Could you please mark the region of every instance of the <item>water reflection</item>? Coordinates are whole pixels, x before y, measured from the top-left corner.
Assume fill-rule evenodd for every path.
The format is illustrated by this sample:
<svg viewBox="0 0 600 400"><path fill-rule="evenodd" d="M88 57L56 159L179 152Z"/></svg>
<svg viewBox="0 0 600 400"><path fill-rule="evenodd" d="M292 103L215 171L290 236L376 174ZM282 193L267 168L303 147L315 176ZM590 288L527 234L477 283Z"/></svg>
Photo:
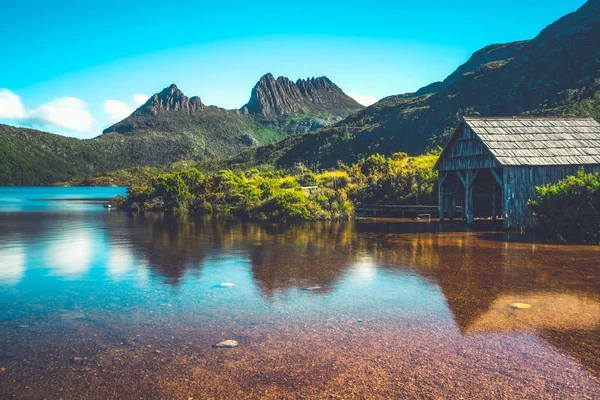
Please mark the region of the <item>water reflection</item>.
<svg viewBox="0 0 600 400"><path fill-rule="evenodd" d="M224 251L249 262L254 282L264 297L269 298L281 292L314 286L322 288L310 294L325 295L331 292L339 282L350 279L356 282L376 280L377 271L414 274L430 282L442 292L456 325L464 335L498 332L533 332L550 344L576 357L593 371L600 370L596 354L600 349L597 340L587 347L578 347L569 332L578 332L573 337L597 337L600 329L600 297L599 248L583 246L557 246L487 240L490 234L483 232L428 233L428 225L419 224L423 233L396 233L399 229L406 230L406 226L389 222L385 224L367 223L322 223L287 227L272 225L244 224L231 221L190 220L185 221L157 216L136 216L142 224L131 224L127 236L140 257L145 257L153 273L166 277L168 282L173 284L181 281L186 269L201 269L205 258L211 258ZM516 302L531 304L531 310L514 310L509 305Z"/></svg>
<svg viewBox="0 0 600 400"><path fill-rule="evenodd" d="M151 286L154 291L146 293L142 312L164 305L178 305L173 299L153 297L162 286L174 289L177 301L211 306L215 315L231 317L232 308L243 304L245 311L266 318L275 311L300 319L310 314L316 317L371 312L381 318L401 325L410 319L432 319L443 325L448 317L462 337L475 337L493 334L531 333L561 352L573 357L599 378L600 364L600 248L584 246L559 246L496 240L496 234L487 232L440 232L436 227L425 223L401 224L392 222L316 223L288 226L244 223L228 220L197 219L151 214L144 215L111 212L88 215L14 214L0 216L4 229L0 230L0 285L15 287L20 282L26 283L31 273L44 268L57 278L80 279L85 277L98 286L88 288L99 302L108 291L106 281ZM234 282L235 290L209 290L223 282ZM531 309L517 310L509 307L516 302L531 304ZM39 282L41 278L32 273L30 281ZM78 292L74 292L72 302L77 303ZM319 289L302 292L311 286ZM128 297L119 294L122 303Z"/></svg>
<svg viewBox="0 0 600 400"><path fill-rule="evenodd" d="M80 278L88 272L97 253L102 250L103 244L102 239L88 229L83 223L79 223L57 232L55 237L47 241L46 247L44 255L45 265L50 269L52 274L71 279Z"/></svg>
<svg viewBox="0 0 600 400"><path fill-rule="evenodd" d="M17 245L13 245L11 246L0 246L0 285L16 285L23 278L25 271L25 254L23 248Z"/></svg>

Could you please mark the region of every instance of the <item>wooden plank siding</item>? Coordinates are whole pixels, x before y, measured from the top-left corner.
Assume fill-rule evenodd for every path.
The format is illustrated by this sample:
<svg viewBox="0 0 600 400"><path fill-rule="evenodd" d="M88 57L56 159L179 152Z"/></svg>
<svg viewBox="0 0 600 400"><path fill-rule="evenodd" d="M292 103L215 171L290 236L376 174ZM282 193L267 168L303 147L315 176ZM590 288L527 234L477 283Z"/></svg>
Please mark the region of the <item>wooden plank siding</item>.
<svg viewBox="0 0 600 400"><path fill-rule="evenodd" d="M470 224L474 219L473 191L475 186L481 195L482 190L492 192L484 194L491 203L490 211L495 218L496 194L502 192L500 196L505 228L514 229L532 226L535 222L527 206L528 200L536 198L536 186L552 184L571 175L575 175L581 167L587 172L600 172L600 123L589 118L507 117L497 118L463 118L441 155L435 166L438 171L439 214L442 221L447 210L452 214L449 204L456 204L457 197L463 198L466 221ZM463 191L449 190L450 185L456 185L458 181Z"/></svg>
<svg viewBox="0 0 600 400"><path fill-rule="evenodd" d="M453 137L447 148L443 158L441 158L438 167L439 171L445 171L468 170L486 168L495 168L501 166L498 162L486 147L482 141L467 125L463 123L459 127L459 133Z"/></svg>
<svg viewBox="0 0 600 400"><path fill-rule="evenodd" d="M574 175L582 168L588 173L595 172L600 172L600 165L568 165L564 166L534 166L530 167L512 166L503 167L504 201L505 203L503 208L504 226L509 229L517 229L521 227L529 227L533 226L535 222L531 213L527 206L528 200L536 198L536 186L542 186L548 184L553 184L566 177Z"/></svg>

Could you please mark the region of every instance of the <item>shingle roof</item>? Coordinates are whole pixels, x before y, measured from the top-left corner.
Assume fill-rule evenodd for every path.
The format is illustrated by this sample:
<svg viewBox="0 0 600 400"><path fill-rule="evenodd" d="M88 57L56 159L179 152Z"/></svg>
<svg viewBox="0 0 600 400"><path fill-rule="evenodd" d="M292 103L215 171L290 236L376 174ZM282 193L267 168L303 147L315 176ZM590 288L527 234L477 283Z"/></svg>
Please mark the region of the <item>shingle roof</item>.
<svg viewBox="0 0 600 400"><path fill-rule="evenodd" d="M592 118L505 117L501 118L479 118L465 117L464 121L479 137L502 165L575 165L600 164L600 124Z"/></svg>

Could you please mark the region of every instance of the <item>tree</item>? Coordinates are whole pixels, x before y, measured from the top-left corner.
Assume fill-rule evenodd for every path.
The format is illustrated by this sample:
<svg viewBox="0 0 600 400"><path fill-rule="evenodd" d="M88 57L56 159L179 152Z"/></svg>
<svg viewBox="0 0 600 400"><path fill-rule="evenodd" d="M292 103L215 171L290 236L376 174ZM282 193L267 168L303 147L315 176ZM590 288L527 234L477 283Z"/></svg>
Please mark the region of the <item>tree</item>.
<svg viewBox="0 0 600 400"><path fill-rule="evenodd" d="M161 174L156 177L153 182L153 185L155 189L155 195L161 197L164 202L164 207L168 210L172 210L183 206L186 201L190 199L191 195L187 186L183 180L180 174L176 173L174 174Z"/></svg>
<svg viewBox="0 0 600 400"><path fill-rule="evenodd" d="M539 228L543 231L560 237L568 241L592 243L596 244L600 243L600 177L598 173L586 174L582 168L575 176L570 176L552 185L548 185L536 188L537 200L529 202L529 206L535 217Z"/></svg>

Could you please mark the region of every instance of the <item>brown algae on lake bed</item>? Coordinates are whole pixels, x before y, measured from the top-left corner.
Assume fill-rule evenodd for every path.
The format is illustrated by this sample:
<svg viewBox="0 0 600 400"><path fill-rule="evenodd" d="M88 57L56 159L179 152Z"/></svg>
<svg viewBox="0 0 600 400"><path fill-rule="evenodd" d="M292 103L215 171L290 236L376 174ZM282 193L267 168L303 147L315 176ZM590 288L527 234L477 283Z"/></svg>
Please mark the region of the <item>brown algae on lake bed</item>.
<svg viewBox="0 0 600 400"><path fill-rule="evenodd" d="M506 241L500 232L404 232L406 225L389 223L319 224L286 227L133 217L110 213L91 224L95 242L106 243L108 258L97 257L86 275L79 264L75 274L64 276L67 264L54 267L56 260L31 269L31 278L23 278L22 286L5 286L0 292L2 309L0 354L13 355L0 358L0 394L20 398L112 398L135 397L160 398L569 398L597 398L600 391L600 295L599 248L586 246L559 246ZM27 236L50 250L56 238L44 240L21 230L15 237ZM239 347L220 349L212 346L227 339L237 342ZM225 290L213 290L224 282L236 282ZM511 309L513 303L530 304L530 308ZM38 282L50 281L57 287L39 287ZM42 274L34 281L36 271L52 271L49 277ZM320 290L302 291L318 285ZM41 221L45 227L56 221Z"/></svg>

